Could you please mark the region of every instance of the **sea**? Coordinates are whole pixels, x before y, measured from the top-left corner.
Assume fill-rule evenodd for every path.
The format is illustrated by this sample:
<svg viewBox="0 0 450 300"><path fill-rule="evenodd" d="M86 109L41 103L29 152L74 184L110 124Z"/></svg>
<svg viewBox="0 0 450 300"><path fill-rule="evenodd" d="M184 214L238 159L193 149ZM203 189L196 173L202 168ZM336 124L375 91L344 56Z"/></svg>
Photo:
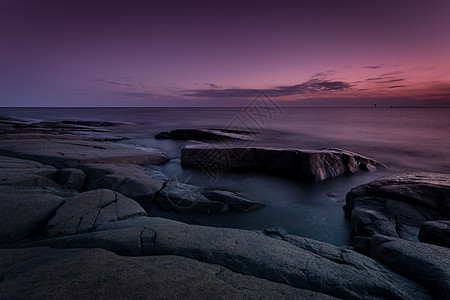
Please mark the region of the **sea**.
<svg viewBox="0 0 450 300"><path fill-rule="evenodd" d="M0 108L0 115L12 116L40 120L78 120L119 122L120 126L108 127L109 131L103 135L128 138L119 143L150 149L156 149L170 156L170 161L158 167L169 179L202 187L224 189L243 193L251 199L266 203L265 208L241 214L233 213L209 215L182 214L171 211L164 211L154 204L148 210L149 216L160 216L193 224L244 229L260 231L275 227L280 231L343 246L351 245L351 234L349 220L343 210L346 195L352 188L388 175L415 172L433 172L450 173L450 108L444 108L311 108L279 107L272 103L250 103L247 107L231 108L202 108L198 107L182 108L18 108ZM158 140L153 137L159 132L186 128L219 128L249 130L251 140L236 142L240 146L263 146L304 149L339 148L362 154L385 164L388 168L373 173L365 172L342 176L315 183L305 183L297 179L270 174L229 172L215 173L180 166L180 150L194 141Z"/></svg>

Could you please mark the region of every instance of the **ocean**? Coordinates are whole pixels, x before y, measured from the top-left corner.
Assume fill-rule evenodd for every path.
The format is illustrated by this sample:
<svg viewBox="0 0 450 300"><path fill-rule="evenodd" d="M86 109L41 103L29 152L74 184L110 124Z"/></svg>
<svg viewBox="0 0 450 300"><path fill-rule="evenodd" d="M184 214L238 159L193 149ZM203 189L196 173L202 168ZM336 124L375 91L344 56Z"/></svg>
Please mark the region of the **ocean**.
<svg viewBox="0 0 450 300"><path fill-rule="evenodd" d="M186 215L161 210L155 203L148 211L150 216L161 216L193 224L260 230L276 226L287 233L308 237L341 246L351 244L350 226L342 208L345 203L346 193L353 187L387 175L410 172L435 172L450 173L450 109L446 108L284 108L269 103L262 107L251 104L244 108L0 108L0 115L12 116L42 120L89 120L119 122L124 124L113 128L109 135L128 137L122 143L147 148L154 148L168 154L173 160L159 167L169 178L207 188L221 188L244 193L250 198L267 204L266 208L243 214L230 213L219 215ZM340 148L368 156L385 164L389 168L373 173L362 172L355 175L347 175L316 183L303 183L291 178L254 173L233 173L211 174L179 166L180 151L187 141L155 140L153 136L159 132L182 128L217 128L242 129L258 132L251 135L255 140L243 142L242 146L264 146L305 149Z"/></svg>

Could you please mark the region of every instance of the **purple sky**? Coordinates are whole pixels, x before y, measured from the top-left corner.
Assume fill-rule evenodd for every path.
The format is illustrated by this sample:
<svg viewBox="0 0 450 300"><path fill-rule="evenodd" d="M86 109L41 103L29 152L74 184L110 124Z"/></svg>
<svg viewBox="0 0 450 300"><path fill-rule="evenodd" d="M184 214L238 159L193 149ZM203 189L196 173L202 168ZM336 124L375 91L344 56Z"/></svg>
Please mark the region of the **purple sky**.
<svg viewBox="0 0 450 300"><path fill-rule="evenodd" d="M35 1L1 0L0 5L0 106L235 106L244 105L262 90L282 105L303 106L370 106L374 103L381 105L447 105L450 99L450 0L344 1L256 1L252 3L200 1L60 1Z"/></svg>

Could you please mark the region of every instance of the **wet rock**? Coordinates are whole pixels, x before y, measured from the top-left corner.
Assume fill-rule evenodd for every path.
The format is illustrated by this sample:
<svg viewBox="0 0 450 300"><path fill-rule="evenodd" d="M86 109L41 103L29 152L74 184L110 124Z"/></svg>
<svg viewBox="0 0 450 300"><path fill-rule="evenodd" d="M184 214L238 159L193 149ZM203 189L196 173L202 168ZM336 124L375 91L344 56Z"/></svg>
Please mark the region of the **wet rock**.
<svg viewBox="0 0 450 300"><path fill-rule="evenodd" d="M228 211L241 213L265 207L265 203L256 202L246 198L244 195L228 191L218 190L203 190L195 186L175 181L168 182L160 192L157 199L160 206L165 209L170 210L175 210L179 212L189 213L212 214L222 213Z"/></svg>
<svg viewBox="0 0 450 300"><path fill-rule="evenodd" d="M434 295L438 299L450 299L450 249L424 243L412 242L397 238L376 235L371 238L371 255L372 257L400 274L417 282L428 288Z"/></svg>
<svg viewBox="0 0 450 300"><path fill-rule="evenodd" d="M133 147L128 147L115 144L97 142L85 140L56 139L23 139L3 140L0 144L0 154L3 155L33 160L60 168L70 168L81 164L94 163L118 163L141 164L156 164L164 162L168 160L167 155L153 151L146 151Z"/></svg>
<svg viewBox="0 0 450 300"><path fill-rule="evenodd" d="M230 211L233 212L242 213L257 209L262 208L266 206L266 204L260 202L256 202L243 197L246 197L238 193L228 191L212 190L207 190L200 192L211 201L216 201L224 203L228 206Z"/></svg>
<svg viewBox="0 0 450 300"><path fill-rule="evenodd" d="M58 209L53 217L47 224L47 230L48 236L53 237L63 235L69 235L82 233L91 231L101 224L133 217L146 215L145 211L135 201L124 196L119 193L105 189L91 191L82 193L69 199Z"/></svg>
<svg viewBox="0 0 450 300"><path fill-rule="evenodd" d="M291 175L306 181L319 181L348 173L353 173L359 170L364 170L371 169L367 166L382 167L382 165L374 160L348 151L336 149L308 150L254 147L237 147L202 145L190 145L183 148L181 154L181 165L201 168L206 171L213 172L231 170L256 170Z"/></svg>
<svg viewBox="0 0 450 300"><path fill-rule="evenodd" d="M60 184L62 188L68 189L79 190L84 186L86 178L86 175L82 170L74 168L66 168L58 171L56 181Z"/></svg>
<svg viewBox="0 0 450 300"><path fill-rule="evenodd" d="M0 293L4 299L88 299L92 298L107 299L145 299L149 298L158 299L301 299L336 299L323 294L295 288L282 284L233 272L221 266L208 264L177 256L132 257L118 256L108 251L100 249L53 249L45 247L23 249L0 249L0 258L1 272Z"/></svg>
<svg viewBox="0 0 450 300"><path fill-rule="evenodd" d="M412 174L393 176L371 182L352 189L347 195L344 209L351 218L351 226L354 235L369 236L379 234L416 241L419 230L423 222L433 220L450 220L450 179L449 174L425 173Z"/></svg>
<svg viewBox="0 0 450 300"><path fill-rule="evenodd" d="M439 220L437 221L429 221L422 223L419 233L418 237L421 242L428 243L450 248L450 220L445 221L443 220Z"/></svg>
<svg viewBox="0 0 450 300"><path fill-rule="evenodd" d="M142 207L148 207L158 191L163 187L165 180L160 174L157 174L155 170L142 167L142 166L126 164L87 164L79 166L87 175L87 189L92 190L92 189L105 188L119 192L124 195L137 201Z"/></svg>
<svg viewBox="0 0 450 300"><path fill-rule="evenodd" d="M174 210L183 213L215 214L226 212L230 207L225 203L217 201L212 201L205 197L200 191L200 189L194 186L187 184L175 182L168 182L160 192L157 198L158 204L163 208L167 210Z"/></svg>
<svg viewBox="0 0 450 300"><path fill-rule="evenodd" d="M212 129L176 129L169 132L161 132L154 137L157 139L165 139L186 140L209 141L213 140L214 141L239 140L247 140L251 139L249 134L256 134L253 132L242 130Z"/></svg>
<svg viewBox="0 0 450 300"><path fill-rule="evenodd" d="M53 194L51 190L45 189L38 187L24 187L0 186L0 245L15 242L30 235L40 233L40 232L64 201L61 195Z"/></svg>

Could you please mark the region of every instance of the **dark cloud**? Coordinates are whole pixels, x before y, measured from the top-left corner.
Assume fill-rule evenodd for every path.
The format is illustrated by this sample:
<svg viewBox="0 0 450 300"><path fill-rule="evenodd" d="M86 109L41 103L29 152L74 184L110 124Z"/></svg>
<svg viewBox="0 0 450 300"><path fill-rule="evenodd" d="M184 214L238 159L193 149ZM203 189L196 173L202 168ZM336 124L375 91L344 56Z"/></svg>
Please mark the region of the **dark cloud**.
<svg viewBox="0 0 450 300"><path fill-rule="evenodd" d="M392 71L394 72L390 72L378 75L383 77L385 76L396 75L404 74L406 72L402 71Z"/></svg>
<svg viewBox="0 0 450 300"><path fill-rule="evenodd" d="M392 86L388 87L389 89L398 88L407 87L404 85L395 85L397 86Z"/></svg>
<svg viewBox="0 0 450 300"><path fill-rule="evenodd" d="M222 87L213 83L194 83L194 85L201 86L205 86L209 88L214 89L222 88Z"/></svg>
<svg viewBox="0 0 450 300"><path fill-rule="evenodd" d="M364 68L373 69L378 69L383 67L385 65L374 65L372 66L367 66Z"/></svg>
<svg viewBox="0 0 450 300"><path fill-rule="evenodd" d="M309 93L341 91L352 88L350 84L346 82L340 81L325 80L314 78L310 80L297 85L285 86L279 86L263 90L271 97L278 97L296 95ZM184 95L189 97L224 98L243 98L254 97L261 91L257 89L233 88L235 89L209 89L187 90Z"/></svg>
<svg viewBox="0 0 450 300"><path fill-rule="evenodd" d="M379 84L385 83L389 83L402 81L405 79L399 78L395 78L397 79L393 79L382 81L378 81L375 83L381 83Z"/></svg>
<svg viewBox="0 0 450 300"><path fill-rule="evenodd" d="M104 84L113 85L122 85L121 83L114 81L107 80L101 79L94 79L95 82L99 82Z"/></svg>

